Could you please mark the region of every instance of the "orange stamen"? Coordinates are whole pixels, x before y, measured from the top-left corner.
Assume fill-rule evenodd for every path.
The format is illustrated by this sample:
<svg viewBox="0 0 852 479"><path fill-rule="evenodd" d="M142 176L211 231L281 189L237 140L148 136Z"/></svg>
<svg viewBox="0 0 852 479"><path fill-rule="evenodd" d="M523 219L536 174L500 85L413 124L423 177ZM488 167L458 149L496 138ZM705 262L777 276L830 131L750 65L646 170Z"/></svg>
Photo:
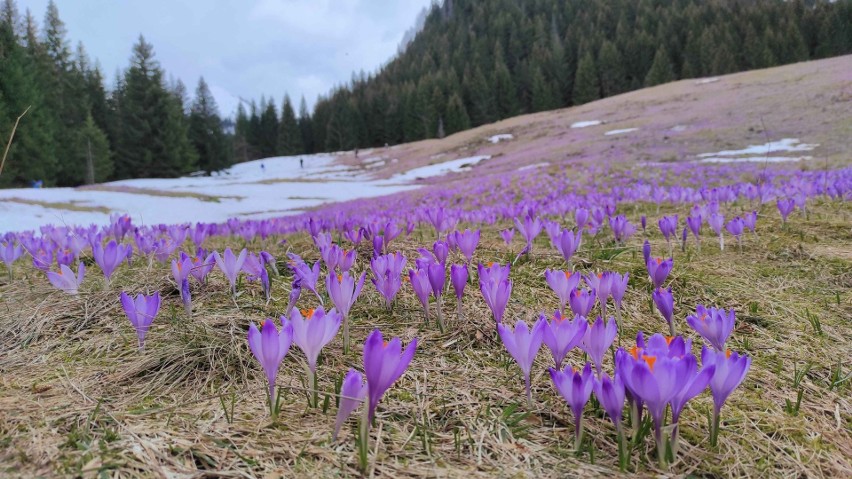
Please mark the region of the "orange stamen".
<svg viewBox="0 0 852 479"><path fill-rule="evenodd" d="M658 265L661 264L662 260L662 258L658 257L657 256L656 261Z"/></svg>
<svg viewBox="0 0 852 479"><path fill-rule="evenodd" d="M726 352L726 358L730 358L731 354L731 350L729 349L727 349Z"/></svg>
<svg viewBox="0 0 852 479"><path fill-rule="evenodd" d="M564 272L566 279L570 279L572 273L570 271L566 271Z"/></svg>
<svg viewBox="0 0 852 479"><path fill-rule="evenodd" d="M648 365L651 372L653 372L655 362L656 362L657 358L654 356L643 355L641 359L645 360Z"/></svg>
<svg viewBox="0 0 852 479"><path fill-rule="evenodd" d="M665 338L667 345L670 345L674 338L674 336L665 336Z"/></svg>
<svg viewBox="0 0 852 479"><path fill-rule="evenodd" d="M638 359L638 354L640 350L641 349L636 346L634 346L630 348L629 353L634 359Z"/></svg>

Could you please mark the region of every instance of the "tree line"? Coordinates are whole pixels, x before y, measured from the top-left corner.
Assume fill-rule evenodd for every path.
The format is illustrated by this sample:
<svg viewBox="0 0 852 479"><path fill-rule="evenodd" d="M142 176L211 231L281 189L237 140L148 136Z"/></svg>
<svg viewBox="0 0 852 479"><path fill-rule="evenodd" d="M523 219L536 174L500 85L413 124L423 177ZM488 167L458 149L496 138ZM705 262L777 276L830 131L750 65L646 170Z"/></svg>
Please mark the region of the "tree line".
<svg viewBox="0 0 852 479"><path fill-rule="evenodd" d="M432 7L420 32L397 55L375 73L354 75L352 81L319 98L311 112L302 97L297 110L286 94L278 107L271 96L239 105L235 119L221 118L214 99L202 77L191 99L182 81L169 81L151 46L142 36L133 48L129 67L117 73L111 89L107 89L101 69L89 59L81 43L72 53L56 5L49 3L41 31L29 11L20 16L14 0L3 0L0 16L0 133L6 136L18 115L31 105L18 131L0 180L0 186L23 185L42 179L45 185L75 185L124 178L177 176L199 170L213 172L237 162L273 156L342 150L434 138L520 114L564 107L678 79L715 75L852 53L852 0L568 0L446 0Z"/></svg>

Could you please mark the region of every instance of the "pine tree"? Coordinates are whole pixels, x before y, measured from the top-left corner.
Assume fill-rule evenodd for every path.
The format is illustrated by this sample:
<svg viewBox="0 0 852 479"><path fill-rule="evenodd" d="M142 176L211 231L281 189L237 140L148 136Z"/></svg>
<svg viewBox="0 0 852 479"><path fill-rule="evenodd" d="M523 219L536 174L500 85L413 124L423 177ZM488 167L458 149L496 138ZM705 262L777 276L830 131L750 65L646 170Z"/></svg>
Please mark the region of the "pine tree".
<svg viewBox="0 0 852 479"><path fill-rule="evenodd" d="M192 171L197 155L189 142L181 106L172 93L165 88L163 73L154 57L153 46L140 36L138 42L133 48L133 55L130 68L125 73L121 95L119 99L121 128L117 150L115 174L119 178L150 177L172 177Z"/></svg>
<svg viewBox="0 0 852 479"><path fill-rule="evenodd" d="M598 66L600 70L601 84L601 90L603 97L615 95L626 91L626 76L622 57L614 43L608 41L604 41L601 46L598 58Z"/></svg>
<svg viewBox="0 0 852 479"><path fill-rule="evenodd" d="M278 141L277 151L279 155L284 155L286 156L300 154L304 152L304 147L302 143L302 135L289 96L285 95L282 107L281 120L279 124Z"/></svg>
<svg viewBox="0 0 852 479"><path fill-rule="evenodd" d="M447 115L445 129L448 135L471 128L470 127L470 120L464 105L461 99L457 94L453 94L450 98L447 107Z"/></svg>
<svg viewBox="0 0 852 479"><path fill-rule="evenodd" d="M199 168L209 173L227 168L231 163L230 150L222 126L216 103L205 80L201 77L196 88L195 97L190 109L188 137L191 143L198 153L198 162Z"/></svg>
<svg viewBox="0 0 852 479"><path fill-rule="evenodd" d="M56 129L54 118L47 108L36 77L38 73L32 66L26 50L18 44L18 40L10 26L4 22L0 22L0 97L4 104L3 110L4 118L0 119L2 129L2 137L6 138L16 118L29 108L27 114L22 118L9 151L0 180L0 186L23 186L37 180L42 180L46 186L54 184L57 163L54 136Z"/></svg>
<svg viewBox="0 0 852 479"><path fill-rule="evenodd" d="M313 134L312 121L311 115L308 109L304 96L300 99L299 117L298 122L302 140L303 150L307 153L313 153L315 149Z"/></svg>
<svg viewBox="0 0 852 479"><path fill-rule="evenodd" d="M114 166L109 143L106 134L96 125L92 116L88 114L82 128L76 131L76 135L70 148L65 152L69 159L69 164L73 166L73 170L68 170L72 176L74 184L88 184L99 183L109 180L113 174Z"/></svg>
<svg viewBox="0 0 852 479"><path fill-rule="evenodd" d="M504 119L516 115L518 111L518 95L510 72L503 59L502 48L499 48L499 42L495 48L494 83L494 93L496 104L496 108L498 119Z"/></svg>
<svg viewBox="0 0 852 479"><path fill-rule="evenodd" d="M574 88L572 96L572 100L575 105L579 105L600 99L600 85L597 70L594 59L590 53L586 53L580 61L575 75Z"/></svg>
<svg viewBox="0 0 852 479"><path fill-rule="evenodd" d="M559 106L559 104L554 98L554 93L551 88L540 68L535 68L533 72L532 81L531 111L534 112L550 110Z"/></svg>
<svg viewBox="0 0 852 479"><path fill-rule="evenodd" d="M250 147L247 139L248 137L250 126L250 121L241 102L237 108L233 145L234 157L236 162L245 162L250 159L249 152Z"/></svg>
<svg viewBox="0 0 852 479"><path fill-rule="evenodd" d="M652 65L645 78L645 86L648 87L670 82L674 80L674 73L669 56L664 47L661 46L655 55Z"/></svg>
<svg viewBox="0 0 852 479"><path fill-rule="evenodd" d="M259 158L273 157L277 155L279 125L276 108L273 99L269 98L265 105L262 105L262 112L259 119L257 145Z"/></svg>

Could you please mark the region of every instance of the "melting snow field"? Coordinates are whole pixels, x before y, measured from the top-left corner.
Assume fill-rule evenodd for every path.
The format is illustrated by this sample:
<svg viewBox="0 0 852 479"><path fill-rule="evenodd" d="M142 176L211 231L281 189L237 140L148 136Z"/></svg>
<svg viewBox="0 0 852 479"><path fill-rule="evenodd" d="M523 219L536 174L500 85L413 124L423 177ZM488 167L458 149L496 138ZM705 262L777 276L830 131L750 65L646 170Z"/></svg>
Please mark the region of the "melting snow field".
<svg viewBox="0 0 852 479"><path fill-rule="evenodd" d="M414 169L387 180L371 179L369 172L384 164L385 160L374 158L361 168L335 164L334 154L312 155L270 158L238 164L220 174L208 177L188 177L169 179L144 179L124 180L88 188L0 189L0 232L34 230L43 224L72 225L107 224L111 213L128 213L136 224L196 222L221 222L232 217L253 218L257 219L297 213L324 203L385 195L418 187L407 183L412 180L464 170L489 157L464 158ZM304 159L304 169L299 166L299 158Z"/></svg>
<svg viewBox="0 0 852 479"><path fill-rule="evenodd" d="M768 156L773 153L795 152L810 151L819 146L818 144L809 144L801 143L799 139L786 138L778 141L768 143L761 145L751 145L744 149L738 150L726 150L714 153L699 154L700 161L706 163L728 163L751 162L768 162L772 163L781 162L794 162L806 160L812 160L811 156L788 157L780 156Z"/></svg>

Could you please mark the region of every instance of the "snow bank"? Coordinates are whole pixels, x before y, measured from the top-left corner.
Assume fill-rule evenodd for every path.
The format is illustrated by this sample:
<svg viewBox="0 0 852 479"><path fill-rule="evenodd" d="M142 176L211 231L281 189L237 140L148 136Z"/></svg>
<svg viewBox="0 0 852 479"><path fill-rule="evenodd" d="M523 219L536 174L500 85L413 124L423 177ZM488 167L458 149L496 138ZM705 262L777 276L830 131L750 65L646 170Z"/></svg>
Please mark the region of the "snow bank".
<svg viewBox="0 0 852 479"><path fill-rule="evenodd" d="M761 154L767 155L772 153L785 152L791 152L810 151L820 145L816 144L805 144L800 142L800 140L792 138L787 138L777 141L768 143L761 145L751 145L744 149L738 150L726 150L721 152L700 154L697 156L700 158L750 155Z"/></svg>
<svg viewBox="0 0 852 479"><path fill-rule="evenodd" d="M639 130L639 128L627 128L625 129L619 129L607 131L605 134L607 136L616 135L633 132Z"/></svg>
<svg viewBox="0 0 852 479"><path fill-rule="evenodd" d="M490 159L490 155L468 157L442 163L416 168L394 176L390 179L396 182L401 181L408 181L415 180L419 178L424 178L443 175L447 173L463 171L477 164L482 161Z"/></svg>
<svg viewBox="0 0 852 479"><path fill-rule="evenodd" d="M784 157L754 156L752 157L742 157L738 158L726 157L710 157L701 159L700 162L705 163L731 163L754 162L766 162L773 163L806 161L814 158L810 156L794 157Z"/></svg>
<svg viewBox="0 0 852 479"><path fill-rule="evenodd" d="M603 123L602 121L598 120L587 120L589 121L584 121L576 122L571 124L570 128L584 128L586 127L599 125Z"/></svg>
<svg viewBox="0 0 852 479"><path fill-rule="evenodd" d="M493 144L499 143L501 141L507 140L511 140L514 138L512 134L497 134L499 135L495 135L488 138L488 141L492 143Z"/></svg>

